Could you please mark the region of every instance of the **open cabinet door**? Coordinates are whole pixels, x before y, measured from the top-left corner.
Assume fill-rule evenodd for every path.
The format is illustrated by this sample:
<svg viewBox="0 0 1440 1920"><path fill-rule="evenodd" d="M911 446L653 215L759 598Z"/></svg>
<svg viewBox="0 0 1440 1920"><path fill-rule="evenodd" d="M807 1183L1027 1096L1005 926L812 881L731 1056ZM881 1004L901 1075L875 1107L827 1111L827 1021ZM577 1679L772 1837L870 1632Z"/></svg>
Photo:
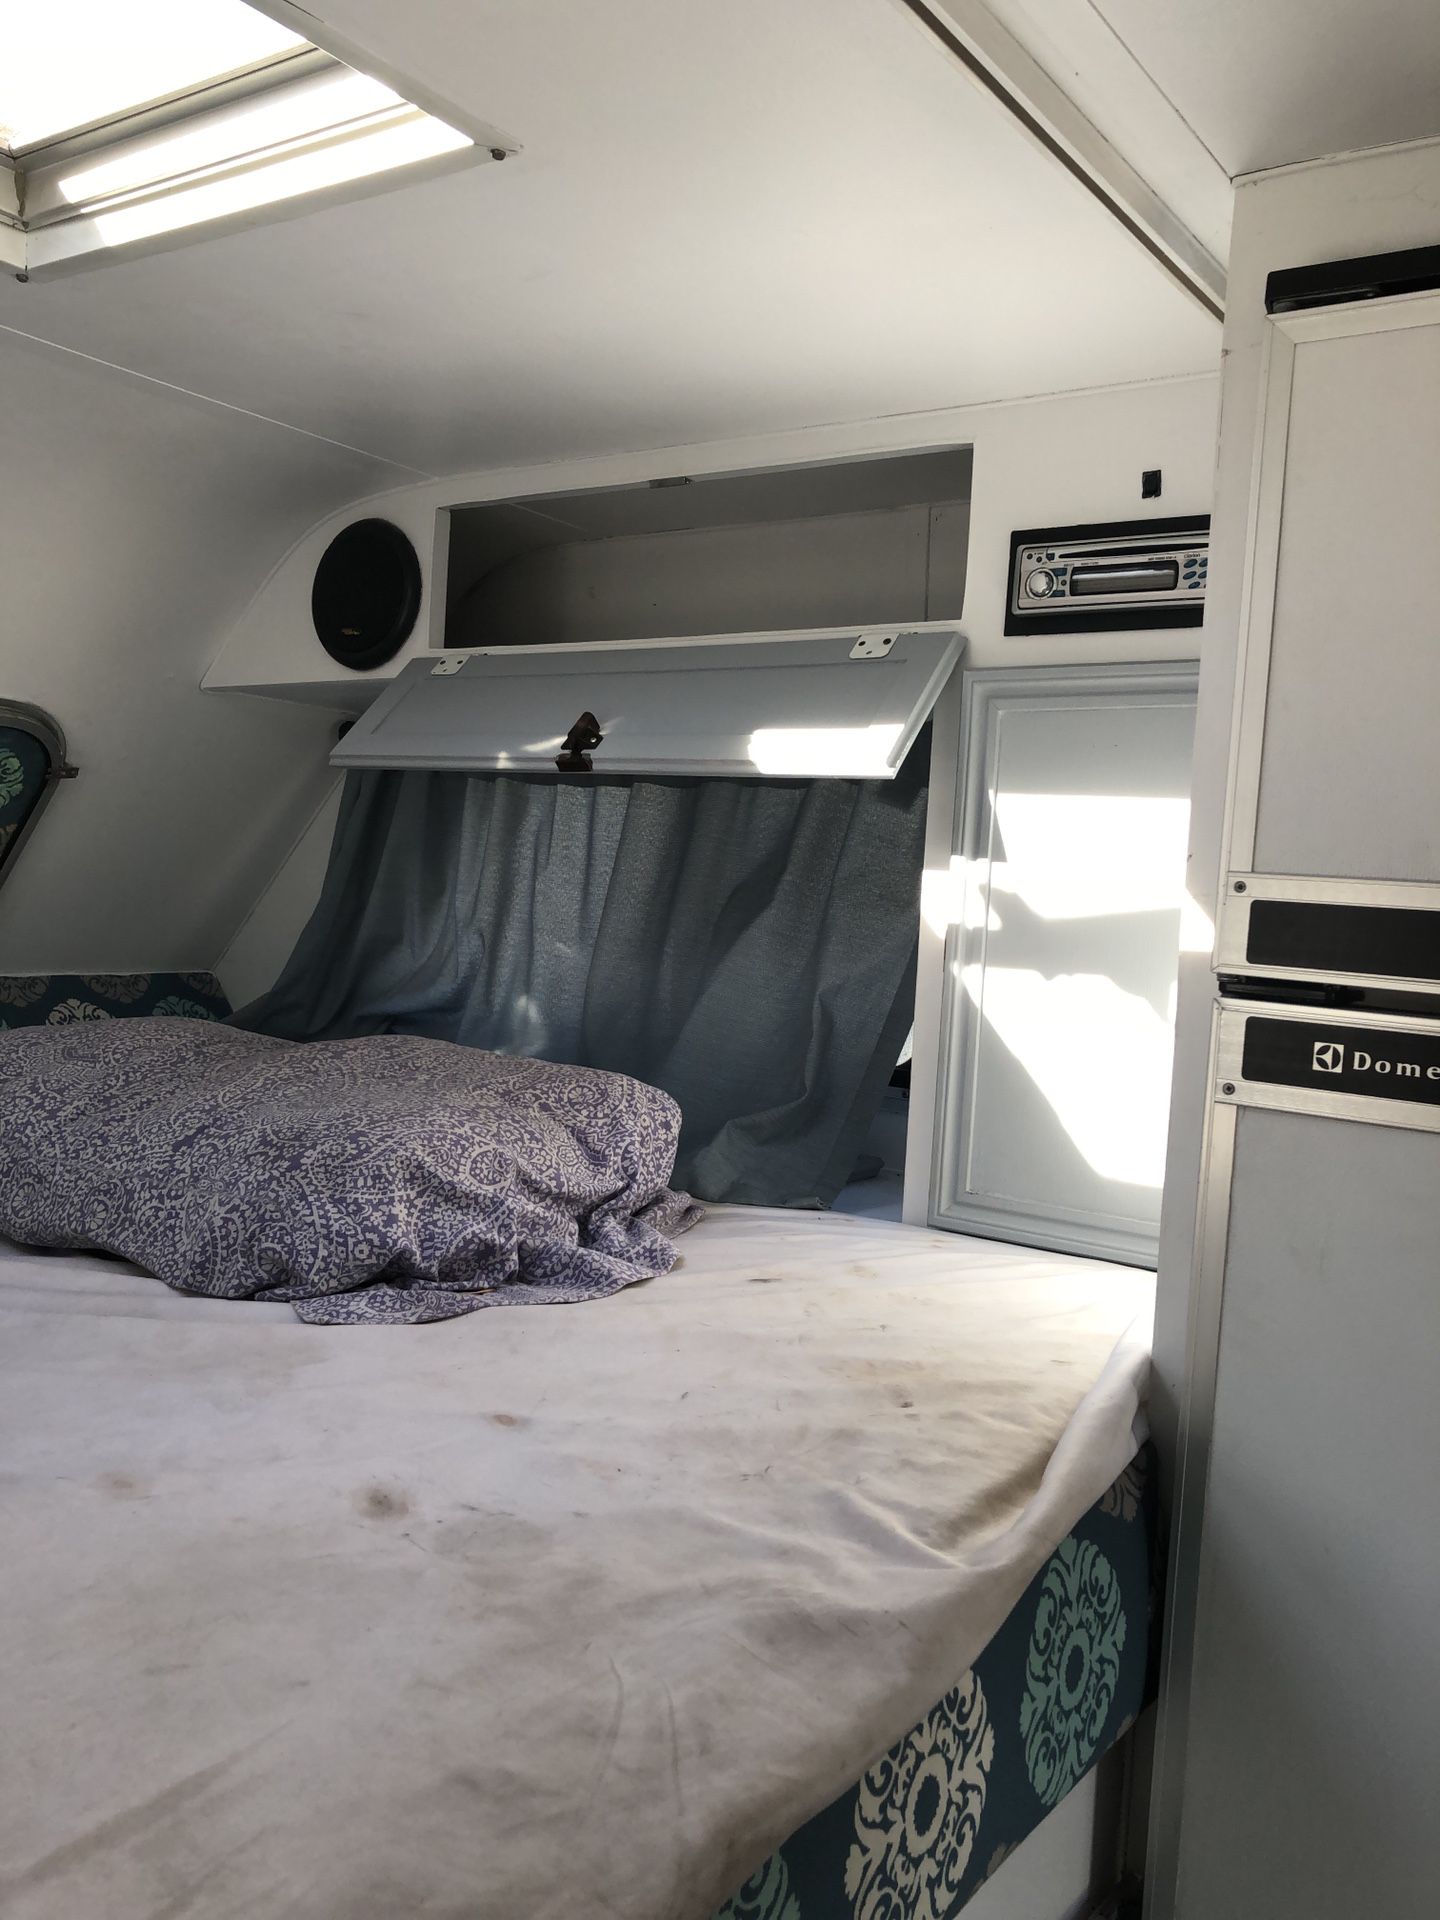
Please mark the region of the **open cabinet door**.
<svg viewBox="0 0 1440 1920"><path fill-rule="evenodd" d="M334 766L479 771L554 771L569 742L589 765L573 761L564 771L618 774L893 778L964 649L957 625L938 622L874 628L454 651L409 663L331 754Z"/></svg>

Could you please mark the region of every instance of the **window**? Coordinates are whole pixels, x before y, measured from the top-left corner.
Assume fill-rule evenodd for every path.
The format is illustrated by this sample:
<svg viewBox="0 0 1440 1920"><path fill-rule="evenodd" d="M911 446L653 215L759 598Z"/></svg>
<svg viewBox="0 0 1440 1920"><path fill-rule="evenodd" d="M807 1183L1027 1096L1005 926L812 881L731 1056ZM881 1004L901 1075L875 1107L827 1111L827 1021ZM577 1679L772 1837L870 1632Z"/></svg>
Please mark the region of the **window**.
<svg viewBox="0 0 1440 1920"><path fill-rule="evenodd" d="M5 879L14 860L59 779L73 776L75 770L66 764L64 737L56 722L39 709L0 700L0 884Z"/></svg>
<svg viewBox="0 0 1440 1920"><path fill-rule="evenodd" d="M463 130L322 50L240 0L0 0L0 257L26 278L158 242L163 237L425 162L453 164L505 155L498 136L483 129Z"/></svg>

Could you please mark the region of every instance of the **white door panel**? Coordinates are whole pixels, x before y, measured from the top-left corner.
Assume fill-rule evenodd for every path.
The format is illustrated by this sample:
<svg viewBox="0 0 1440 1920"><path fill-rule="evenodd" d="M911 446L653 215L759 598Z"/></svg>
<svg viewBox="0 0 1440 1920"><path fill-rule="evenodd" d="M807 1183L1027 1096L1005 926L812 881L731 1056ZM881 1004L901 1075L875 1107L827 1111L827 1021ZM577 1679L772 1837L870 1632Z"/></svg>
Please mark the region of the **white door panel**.
<svg viewBox="0 0 1440 1920"><path fill-rule="evenodd" d="M966 776L952 877L936 1186L932 1224L1153 1265L1163 1179L1177 965L1185 881L1195 677L1194 669L1123 667L978 673L967 685Z"/></svg>
<svg viewBox="0 0 1440 1920"><path fill-rule="evenodd" d="M591 755L595 773L893 778L964 647L959 629L951 623L917 623L909 626L652 642L481 649L410 662L331 756L335 766L552 772L566 735L584 712L594 714L604 738Z"/></svg>

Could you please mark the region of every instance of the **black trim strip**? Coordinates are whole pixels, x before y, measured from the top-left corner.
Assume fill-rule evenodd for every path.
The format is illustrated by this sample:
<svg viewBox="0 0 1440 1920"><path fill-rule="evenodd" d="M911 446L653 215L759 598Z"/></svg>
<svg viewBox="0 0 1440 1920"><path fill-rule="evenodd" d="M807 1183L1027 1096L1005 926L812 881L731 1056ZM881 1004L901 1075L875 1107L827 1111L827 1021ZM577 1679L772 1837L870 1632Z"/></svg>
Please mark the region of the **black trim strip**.
<svg viewBox="0 0 1440 1920"><path fill-rule="evenodd" d="M1066 610L1051 613L1027 612L1008 613L1004 630L1007 637L1032 637L1048 634L1079 634L1158 630L1203 626L1204 598L1202 594L1176 605L1104 606L1066 604Z"/></svg>
<svg viewBox="0 0 1440 1920"><path fill-rule="evenodd" d="M1250 908L1246 960L1251 966L1301 969L1320 976L1337 973L1416 981L1440 993L1440 912L1431 909L1391 907L1344 902L1278 900L1256 897Z"/></svg>
<svg viewBox="0 0 1440 1920"><path fill-rule="evenodd" d="M1108 544L1143 535L1163 536L1209 533L1212 518L1207 514L1141 518L1110 523L1098 523L1020 530L1012 534L1012 551L1021 544L1038 545L1085 540L1103 540Z"/></svg>
<svg viewBox="0 0 1440 1920"><path fill-rule="evenodd" d="M1217 987L1225 1003L1259 1001L1274 1006L1312 1007L1329 1010L1392 1013L1440 1024L1440 1005L1421 988L1411 990L1360 985L1234 975L1222 972L1217 975Z"/></svg>
<svg viewBox="0 0 1440 1920"><path fill-rule="evenodd" d="M1179 285L1217 320L1224 321L1224 310L1207 289L1161 247L1108 189L1085 169L1018 98L922 0L900 0L903 5L924 25L989 93L1075 178Z"/></svg>
<svg viewBox="0 0 1440 1920"><path fill-rule="evenodd" d="M1265 304L1268 315L1440 289L1440 245L1274 271L1267 278Z"/></svg>

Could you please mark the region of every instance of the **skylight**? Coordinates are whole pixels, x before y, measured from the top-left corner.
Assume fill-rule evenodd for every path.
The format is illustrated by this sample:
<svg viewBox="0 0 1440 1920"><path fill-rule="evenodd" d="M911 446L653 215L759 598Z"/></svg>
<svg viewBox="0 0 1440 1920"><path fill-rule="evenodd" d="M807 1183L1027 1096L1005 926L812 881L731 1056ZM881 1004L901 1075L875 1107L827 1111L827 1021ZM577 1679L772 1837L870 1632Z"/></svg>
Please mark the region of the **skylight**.
<svg viewBox="0 0 1440 1920"><path fill-rule="evenodd" d="M0 76L0 138L13 152L128 113L160 100L306 47L307 41L239 0L39 0L0 0L0 46L5 50Z"/></svg>
<svg viewBox="0 0 1440 1920"><path fill-rule="evenodd" d="M453 165L506 156L507 146L490 129L462 127L406 98L383 81L355 69L239 0L0 0L0 259L24 279L167 242L190 229L212 231L218 222L254 218L262 209L344 189L423 163Z"/></svg>

